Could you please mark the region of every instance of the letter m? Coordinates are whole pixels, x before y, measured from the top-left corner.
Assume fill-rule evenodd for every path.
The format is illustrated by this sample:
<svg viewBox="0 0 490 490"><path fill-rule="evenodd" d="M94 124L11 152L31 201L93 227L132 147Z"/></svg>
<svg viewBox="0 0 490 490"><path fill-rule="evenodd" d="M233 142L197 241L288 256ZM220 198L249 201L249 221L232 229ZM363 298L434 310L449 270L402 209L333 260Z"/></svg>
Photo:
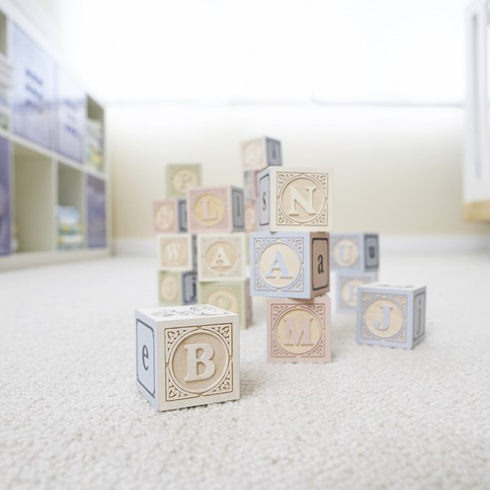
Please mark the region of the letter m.
<svg viewBox="0 0 490 490"><path fill-rule="evenodd" d="M297 346L302 345L304 346L313 345L311 338L311 321L314 319L310 317L302 317L299 319L289 316L285 317L285 340L284 345L289 346Z"/></svg>

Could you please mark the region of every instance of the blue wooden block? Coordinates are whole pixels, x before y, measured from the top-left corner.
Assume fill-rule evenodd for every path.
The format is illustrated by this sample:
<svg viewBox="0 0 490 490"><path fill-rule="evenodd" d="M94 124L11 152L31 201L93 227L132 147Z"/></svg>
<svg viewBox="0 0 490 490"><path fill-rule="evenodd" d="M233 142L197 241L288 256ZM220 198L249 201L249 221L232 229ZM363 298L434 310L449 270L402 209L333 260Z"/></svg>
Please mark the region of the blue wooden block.
<svg viewBox="0 0 490 490"><path fill-rule="evenodd" d="M370 271L379 270L379 238L377 233L332 233L330 242L331 270Z"/></svg>
<svg viewBox="0 0 490 490"><path fill-rule="evenodd" d="M250 234L250 254L251 272L250 291L252 296L262 296L307 299L327 293L330 289L329 258L329 233L300 232L278 233L259 232Z"/></svg>

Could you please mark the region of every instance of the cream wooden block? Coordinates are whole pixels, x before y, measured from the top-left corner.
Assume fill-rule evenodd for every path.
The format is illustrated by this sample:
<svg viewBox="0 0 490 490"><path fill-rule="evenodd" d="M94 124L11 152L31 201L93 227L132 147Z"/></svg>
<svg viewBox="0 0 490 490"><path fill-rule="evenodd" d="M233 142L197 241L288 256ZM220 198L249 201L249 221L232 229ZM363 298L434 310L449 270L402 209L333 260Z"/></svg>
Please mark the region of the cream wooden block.
<svg viewBox="0 0 490 490"><path fill-rule="evenodd" d="M250 271L251 296L262 296L307 299L327 293L330 289L329 250L329 233L323 233L297 232L279 233L259 232L250 234L250 255L251 273Z"/></svg>
<svg viewBox="0 0 490 490"><path fill-rule="evenodd" d="M357 311L357 290L359 286L375 282L377 281L378 277L377 271L369 272L361 272L342 270L340 270L335 273L335 299L336 311L339 313L351 313L355 314Z"/></svg>
<svg viewBox="0 0 490 490"><path fill-rule="evenodd" d="M244 172L244 197L246 203L252 201L257 201L258 197L258 176L262 170L248 170Z"/></svg>
<svg viewBox="0 0 490 490"><path fill-rule="evenodd" d="M257 231L258 228L257 223L257 201L250 201L245 203L245 231L249 233Z"/></svg>
<svg viewBox="0 0 490 490"><path fill-rule="evenodd" d="M241 142L242 162L243 168L246 170L260 170L269 166L282 166L281 144L280 141L267 137L261 137Z"/></svg>
<svg viewBox="0 0 490 490"><path fill-rule="evenodd" d="M377 233L331 233L331 270L370 271L379 270L379 238Z"/></svg>
<svg viewBox="0 0 490 490"><path fill-rule="evenodd" d="M240 322L240 328L243 329L248 327L253 322L252 301L249 291L250 287L248 279L244 281L226 282L198 282L198 301L216 306L238 314Z"/></svg>
<svg viewBox="0 0 490 490"><path fill-rule="evenodd" d="M233 280L231 281L244 280L247 278L246 249L246 237L245 233L232 233L228 234L199 234L197 240L198 268L198 273L199 281L220 281Z"/></svg>
<svg viewBox="0 0 490 490"><path fill-rule="evenodd" d="M329 169L268 167L259 174L258 223L259 230L266 230L274 232L287 231L312 231L327 232L331 230L333 226L332 191L333 181L333 172Z"/></svg>
<svg viewBox="0 0 490 490"><path fill-rule="evenodd" d="M157 233L170 233L187 232L187 207L185 199L175 199L166 199L153 202L153 219L154 231Z"/></svg>
<svg viewBox="0 0 490 490"><path fill-rule="evenodd" d="M202 168L201 164L168 164L166 168L166 183L167 197L170 198L174 197L185 198L187 189L191 187L202 186Z"/></svg>
<svg viewBox="0 0 490 490"><path fill-rule="evenodd" d="M297 300L282 298L275 298L268 301L267 306L267 358L270 363L307 362L331 362L331 315L330 298L325 295L306 300Z"/></svg>
<svg viewBox="0 0 490 490"><path fill-rule="evenodd" d="M197 252L195 235L181 233L183 234L163 234L157 236L158 262L158 270L179 271L195 270L196 266L196 258Z"/></svg>
<svg viewBox="0 0 490 490"><path fill-rule="evenodd" d="M202 233L229 233L237 231L244 231L245 227L245 218L243 189L232 186L220 186L218 187L197 187L188 189L187 194L188 216L188 231L195 234Z"/></svg>
<svg viewBox="0 0 490 490"><path fill-rule="evenodd" d="M239 377L240 363L240 338L237 315L209 305L195 305L182 307L137 309L135 313L136 327L136 385L138 390L151 404L158 411L170 410L238 399L240 395Z"/></svg>
<svg viewBox="0 0 490 490"><path fill-rule="evenodd" d="M363 285L358 287L357 311L357 326L356 337L358 343L403 348L412 348L423 340L425 335L426 317L426 286L394 286L376 283L376 284Z"/></svg>
<svg viewBox="0 0 490 490"><path fill-rule="evenodd" d="M194 271L158 271L158 301L161 306L171 306L193 304L197 303L197 273Z"/></svg>

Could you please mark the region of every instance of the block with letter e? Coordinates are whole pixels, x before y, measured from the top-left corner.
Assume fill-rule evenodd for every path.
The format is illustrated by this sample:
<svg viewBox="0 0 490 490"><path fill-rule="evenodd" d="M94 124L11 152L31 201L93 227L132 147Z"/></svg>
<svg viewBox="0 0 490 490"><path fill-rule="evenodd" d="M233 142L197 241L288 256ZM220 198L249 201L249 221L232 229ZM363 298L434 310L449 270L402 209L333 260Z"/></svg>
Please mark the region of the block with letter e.
<svg viewBox="0 0 490 490"><path fill-rule="evenodd" d="M252 296L284 297L291 298L309 298L327 293L330 288L329 257L329 233L293 232L276 233L260 232L250 234L250 258L251 268L250 291Z"/></svg>
<svg viewBox="0 0 490 490"><path fill-rule="evenodd" d="M282 298L272 299L267 302L267 355L269 363L307 362L331 362L331 317L330 298L325 295L306 300L297 300Z"/></svg>
<svg viewBox="0 0 490 490"><path fill-rule="evenodd" d="M135 313L136 325L136 387L157 411L162 411L239 399L239 336L237 315L209 305L197 305L165 308L137 309Z"/></svg>
<svg viewBox="0 0 490 490"><path fill-rule="evenodd" d="M258 229L274 232L289 231L310 231L327 232L331 231L333 224L332 195L333 171L329 169L315 169L268 167L258 175L258 196L257 201Z"/></svg>

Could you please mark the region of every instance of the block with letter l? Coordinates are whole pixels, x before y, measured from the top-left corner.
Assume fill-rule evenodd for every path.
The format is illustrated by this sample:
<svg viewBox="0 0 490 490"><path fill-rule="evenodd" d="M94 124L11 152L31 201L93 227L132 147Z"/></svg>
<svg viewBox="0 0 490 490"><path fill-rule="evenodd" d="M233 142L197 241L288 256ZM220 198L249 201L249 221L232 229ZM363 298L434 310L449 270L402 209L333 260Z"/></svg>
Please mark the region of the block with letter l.
<svg viewBox="0 0 490 490"><path fill-rule="evenodd" d="M356 339L358 343L411 349L424 339L426 327L426 287L409 285L390 285L376 283L358 286Z"/></svg>
<svg viewBox="0 0 490 490"><path fill-rule="evenodd" d="M297 232L276 233L260 232L250 234L251 292L252 296L299 298L305 299L324 294L328 292L330 288L329 255L329 233L323 233Z"/></svg>
<svg viewBox="0 0 490 490"><path fill-rule="evenodd" d="M269 363L307 362L331 362L331 317L330 298L325 295L306 300L297 300L281 298L269 300L267 304L267 355Z"/></svg>
<svg viewBox="0 0 490 490"><path fill-rule="evenodd" d="M331 231L333 224L332 193L333 173L331 169L321 169L269 167L258 175L258 229L274 232L289 231L311 231L326 232Z"/></svg>
<svg viewBox="0 0 490 490"><path fill-rule="evenodd" d="M239 385L239 342L238 319L237 315L209 305L196 305L164 308L137 309L135 313L136 327L136 387L156 410L162 411L239 399Z"/></svg>

